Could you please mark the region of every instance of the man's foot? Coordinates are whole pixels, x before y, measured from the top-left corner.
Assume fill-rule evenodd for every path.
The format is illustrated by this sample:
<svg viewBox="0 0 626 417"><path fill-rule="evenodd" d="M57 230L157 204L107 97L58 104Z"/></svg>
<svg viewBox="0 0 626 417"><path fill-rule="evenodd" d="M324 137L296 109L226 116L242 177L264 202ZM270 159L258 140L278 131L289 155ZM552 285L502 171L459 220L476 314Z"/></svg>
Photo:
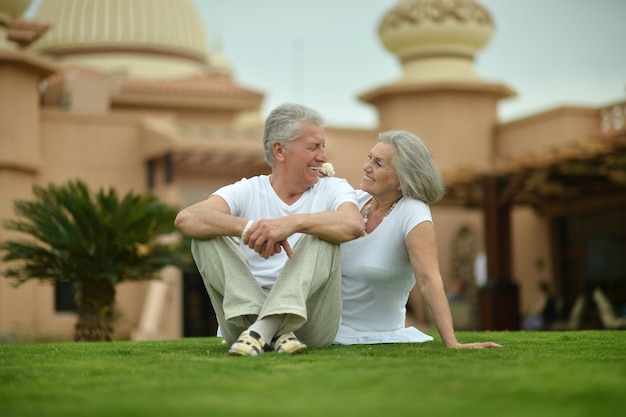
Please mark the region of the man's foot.
<svg viewBox="0 0 626 417"><path fill-rule="evenodd" d="M264 338L258 333L252 330L246 330L240 334L240 335L236 342L233 343L229 349L228 354L235 356L256 356L260 355L266 351L270 351L271 347L265 343Z"/></svg>
<svg viewBox="0 0 626 417"><path fill-rule="evenodd" d="M273 350L279 353L296 354L303 352L307 347L307 345L301 342L296 336L293 332L290 332L279 336L276 336L273 338L271 346Z"/></svg>

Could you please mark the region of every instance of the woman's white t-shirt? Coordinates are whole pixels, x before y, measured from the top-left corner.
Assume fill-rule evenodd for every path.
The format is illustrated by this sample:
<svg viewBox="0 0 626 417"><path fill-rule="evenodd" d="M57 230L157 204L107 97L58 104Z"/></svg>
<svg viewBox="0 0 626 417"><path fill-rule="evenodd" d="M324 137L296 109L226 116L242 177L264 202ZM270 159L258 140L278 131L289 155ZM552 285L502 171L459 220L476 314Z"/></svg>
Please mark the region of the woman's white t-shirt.
<svg viewBox="0 0 626 417"><path fill-rule="evenodd" d="M276 194L269 181L269 176L265 175L241 180L235 183L223 187L212 193L223 198L230 208L231 215L255 220L281 218L289 215L314 213L337 210L343 203L350 202L356 204L356 195L354 190L345 179L330 177L320 178L318 182L306 191L302 195L295 203L288 205ZM265 260L253 250L242 244L242 248L248 260L250 269L260 286L264 288L271 288L288 258L284 251ZM294 248L301 234L297 233L288 238L289 245Z"/></svg>
<svg viewBox="0 0 626 417"><path fill-rule="evenodd" d="M343 243L341 247L342 291L343 306L341 322L335 343L340 344L364 344L410 342L421 342L433 340L431 336L427 335L412 327L405 328L406 305L410 291L416 282L405 243L405 239L409 232L421 222L432 220L429 206L421 201L410 198L403 197L372 233L358 239ZM358 189L357 194L359 210L372 198L369 194Z"/></svg>

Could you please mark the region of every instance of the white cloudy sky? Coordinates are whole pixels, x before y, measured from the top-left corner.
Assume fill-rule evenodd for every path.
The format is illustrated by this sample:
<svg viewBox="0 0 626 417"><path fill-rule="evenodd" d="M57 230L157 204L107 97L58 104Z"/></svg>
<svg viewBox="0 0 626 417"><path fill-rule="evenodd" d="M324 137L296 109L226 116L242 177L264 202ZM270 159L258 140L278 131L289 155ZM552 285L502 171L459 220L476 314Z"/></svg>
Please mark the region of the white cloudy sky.
<svg viewBox="0 0 626 417"><path fill-rule="evenodd" d="M384 49L377 36L377 27L384 13L400 0L193 0L201 15L211 45L217 45L215 38L220 38L223 53L234 69L236 79L239 83L265 92L263 116L274 107L286 101L296 101L317 108L332 125L374 127L377 123L376 113L371 106L358 101L359 94L392 81L401 75L401 67L394 57ZM476 57L477 72L485 79L504 83L518 92L518 96L500 102L499 113L503 122L564 104L600 106L626 99L626 0L480 0L491 12L496 24L496 30L490 42Z"/></svg>
<svg viewBox="0 0 626 417"><path fill-rule="evenodd" d="M377 27L382 17L399 0L240 0L218 1L194 0L201 13L209 37L221 34L223 51L235 70L237 81L266 91L265 112L285 101L300 101L321 111L330 123L370 127L377 125L376 114L371 106L357 101L358 94L391 81L400 76L401 68L394 57L384 49L377 36ZM518 96L501 102L499 110L500 118L505 121L563 104L604 105L626 98L626 0L480 0L491 12L497 26L490 43L476 57L477 72L486 79L505 83L518 92Z"/></svg>

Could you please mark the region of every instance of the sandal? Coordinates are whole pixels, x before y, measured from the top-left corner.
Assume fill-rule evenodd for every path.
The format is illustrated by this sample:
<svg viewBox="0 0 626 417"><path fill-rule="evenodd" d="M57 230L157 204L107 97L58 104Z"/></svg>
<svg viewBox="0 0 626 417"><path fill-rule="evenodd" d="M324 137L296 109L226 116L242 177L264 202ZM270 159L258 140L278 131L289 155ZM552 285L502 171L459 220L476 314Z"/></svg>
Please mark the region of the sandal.
<svg viewBox="0 0 626 417"><path fill-rule="evenodd" d="M279 353L296 354L303 352L307 347L307 345L301 342L292 331L279 336L275 336L272 340L272 345L273 350Z"/></svg>
<svg viewBox="0 0 626 417"><path fill-rule="evenodd" d="M246 330L240 334L240 335L236 342L232 344L227 354L234 356L258 356L266 351L270 351L271 349L260 334L252 330Z"/></svg>

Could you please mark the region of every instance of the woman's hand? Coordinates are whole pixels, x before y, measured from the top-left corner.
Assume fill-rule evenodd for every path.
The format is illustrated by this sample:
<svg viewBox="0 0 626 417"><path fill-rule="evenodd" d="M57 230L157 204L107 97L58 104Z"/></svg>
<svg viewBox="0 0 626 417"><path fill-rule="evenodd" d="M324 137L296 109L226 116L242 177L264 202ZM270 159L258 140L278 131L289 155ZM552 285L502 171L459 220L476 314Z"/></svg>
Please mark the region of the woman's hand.
<svg viewBox="0 0 626 417"><path fill-rule="evenodd" d="M449 346L448 345L449 348L464 349L477 349L494 348L498 348L502 347L501 345L494 342L479 342L477 343L456 343L455 345Z"/></svg>

